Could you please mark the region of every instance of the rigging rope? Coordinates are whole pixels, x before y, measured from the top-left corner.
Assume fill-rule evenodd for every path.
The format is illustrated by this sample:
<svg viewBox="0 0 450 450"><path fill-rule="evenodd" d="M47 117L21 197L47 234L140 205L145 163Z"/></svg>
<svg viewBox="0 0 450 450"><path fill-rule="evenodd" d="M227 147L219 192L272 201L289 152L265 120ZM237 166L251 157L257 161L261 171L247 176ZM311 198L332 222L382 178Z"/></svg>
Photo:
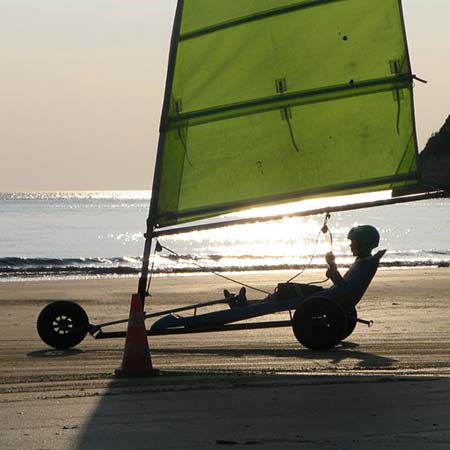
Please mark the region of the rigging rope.
<svg viewBox="0 0 450 450"><path fill-rule="evenodd" d="M331 215L327 212L325 216L324 222L317 236L314 246L313 253L307 265L304 266L302 270L287 281L288 284L300 276L311 264L316 254L316 248L321 235L328 233L330 237L331 252L333 248L333 237L327 223ZM211 270L192 260L189 261L194 265L217 276L226 280L248 288L271 296L272 293L245 283ZM181 255L169 248L163 245L156 239L156 244L154 249L152 265L147 290L149 288L154 265L154 255L158 252L162 251L163 249L175 256L181 259ZM327 278L322 281L307 283L310 284L320 284L326 282L330 278Z"/></svg>
<svg viewBox="0 0 450 450"><path fill-rule="evenodd" d="M230 277L228 277L217 272L209 270L209 269L191 260L190 262L194 265L215 275L222 278L232 282L248 288L265 294L270 295L271 293L265 290L257 288L248 284L244 283L241 282ZM181 255L165 246L164 246L158 241L156 241L158 246L162 249L164 249L170 253L178 257L181 257Z"/></svg>
<svg viewBox="0 0 450 450"><path fill-rule="evenodd" d="M291 141L296 151L296 152L300 152L299 148L296 142L289 115L289 111L288 108L284 108L284 111L286 119L288 126L291 139Z"/></svg>
<svg viewBox="0 0 450 450"><path fill-rule="evenodd" d="M316 248L318 244L321 234L329 233L330 237L331 252L333 248L333 239L331 231L329 228L327 223L331 216L330 213L327 212L325 216L324 223L317 236L314 246L312 255L308 263L304 266L302 270L285 282L289 283L300 276L307 268L311 266L313 260L316 254ZM326 282L330 278L326 278L325 280L319 282L313 283L307 283L310 284L318 284Z"/></svg>

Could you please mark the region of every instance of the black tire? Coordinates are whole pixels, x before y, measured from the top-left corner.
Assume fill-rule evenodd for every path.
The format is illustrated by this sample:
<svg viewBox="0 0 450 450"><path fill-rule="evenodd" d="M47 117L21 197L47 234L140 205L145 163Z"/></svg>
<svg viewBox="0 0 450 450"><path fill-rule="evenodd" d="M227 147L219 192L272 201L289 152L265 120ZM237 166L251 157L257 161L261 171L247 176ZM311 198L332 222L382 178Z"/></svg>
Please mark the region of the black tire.
<svg viewBox="0 0 450 450"><path fill-rule="evenodd" d="M56 349L69 349L79 344L85 337L89 329L89 322L87 314L82 307L75 303L68 301L56 301L46 306L41 312L37 320L37 331L42 340L48 345Z"/></svg>
<svg viewBox="0 0 450 450"><path fill-rule="evenodd" d="M355 307L352 307L352 309L346 313L346 326L343 334L341 338L341 340L343 340L350 336L353 332L356 326L357 322L357 312Z"/></svg>
<svg viewBox="0 0 450 450"><path fill-rule="evenodd" d="M347 320L344 310L336 303L326 298L320 297L308 299L300 304L295 313L293 319L293 332L299 342L304 346L312 350L326 350L331 348L341 341L347 326Z"/></svg>

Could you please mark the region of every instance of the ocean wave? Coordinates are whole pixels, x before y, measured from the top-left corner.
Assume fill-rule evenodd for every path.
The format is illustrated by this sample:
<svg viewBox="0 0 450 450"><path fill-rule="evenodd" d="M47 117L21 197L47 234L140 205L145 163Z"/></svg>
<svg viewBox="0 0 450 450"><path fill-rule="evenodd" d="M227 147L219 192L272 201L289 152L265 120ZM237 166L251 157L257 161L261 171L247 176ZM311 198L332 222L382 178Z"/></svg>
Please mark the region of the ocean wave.
<svg viewBox="0 0 450 450"><path fill-rule="evenodd" d="M151 191L135 190L129 191L46 191L24 192L20 191L14 192L0 192L0 200L11 201L41 201L49 200L68 201L79 200L83 201L98 200L143 200L148 203L151 197Z"/></svg>
<svg viewBox="0 0 450 450"><path fill-rule="evenodd" d="M138 275L141 270L141 257L93 258L34 258L6 257L0 259L0 280L20 279L51 278L71 277L84 278L103 276L113 276ZM280 270L301 270L306 268L312 270L326 270L325 263L295 264L283 263L281 255L277 263L272 256L269 262L265 263L264 258L250 259L246 256L233 256L235 263L224 265L217 265L217 255L211 255L207 266L194 266L184 263L171 264L170 258L166 258L168 263L161 263L152 271L156 274L180 274L222 272L238 272ZM450 267L450 259L393 259L380 262L380 267L391 268ZM350 263L339 265L344 270L349 267Z"/></svg>
<svg viewBox="0 0 450 450"><path fill-rule="evenodd" d="M142 262L140 257L127 257L105 258L100 257L94 258L39 258L9 257L0 258L0 271L5 267L14 267L19 268L23 267L48 266L60 267L82 265L87 266L103 265L107 264L112 265L129 264L133 262L138 263Z"/></svg>
<svg viewBox="0 0 450 450"><path fill-rule="evenodd" d="M445 250L438 251L436 250L430 250L429 253L433 255L446 256L450 256L450 250L445 251Z"/></svg>

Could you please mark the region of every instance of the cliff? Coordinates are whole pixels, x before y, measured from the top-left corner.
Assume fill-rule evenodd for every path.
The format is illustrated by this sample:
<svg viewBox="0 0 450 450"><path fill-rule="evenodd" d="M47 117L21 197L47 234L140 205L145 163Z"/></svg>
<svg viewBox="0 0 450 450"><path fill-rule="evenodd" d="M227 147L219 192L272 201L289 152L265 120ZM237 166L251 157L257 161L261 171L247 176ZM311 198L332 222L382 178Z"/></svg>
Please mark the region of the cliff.
<svg viewBox="0 0 450 450"><path fill-rule="evenodd" d="M424 149L419 155L419 169L421 173L423 183L421 186L413 188L395 189L392 193L393 196L405 195L420 192L425 192L442 189L448 192L450 191L450 115L440 130L432 135L429 139Z"/></svg>
<svg viewBox="0 0 450 450"><path fill-rule="evenodd" d="M424 149L419 155L420 168L424 184L443 189L450 190L450 115L440 130L432 135L429 139Z"/></svg>

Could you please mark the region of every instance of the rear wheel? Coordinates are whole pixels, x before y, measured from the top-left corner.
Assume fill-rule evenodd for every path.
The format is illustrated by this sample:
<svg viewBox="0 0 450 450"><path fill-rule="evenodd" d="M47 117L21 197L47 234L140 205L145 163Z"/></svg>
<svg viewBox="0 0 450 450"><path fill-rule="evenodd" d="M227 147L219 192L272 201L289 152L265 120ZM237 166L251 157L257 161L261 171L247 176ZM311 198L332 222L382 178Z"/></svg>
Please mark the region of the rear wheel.
<svg viewBox="0 0 450 450"><path fill-rule="evenodd" d="M293 319L293 332L299 342L304 346L312 350L324 350L332 348L341 341L347 326L347 320L344 310L336 303L326 298L320 297L316 297L307 300L300 304L295 313Z"/></svg>
<svg viewBox="0 0 450 450"><path fill-rule="evenodd" d="M37 331L42 340L48 345L57 349L68 349L77 345L84 339L89 329L89 322L87 314L82 307L75 303L67 301L56 301L46 306L39 315L37 322Z"/></svg>

